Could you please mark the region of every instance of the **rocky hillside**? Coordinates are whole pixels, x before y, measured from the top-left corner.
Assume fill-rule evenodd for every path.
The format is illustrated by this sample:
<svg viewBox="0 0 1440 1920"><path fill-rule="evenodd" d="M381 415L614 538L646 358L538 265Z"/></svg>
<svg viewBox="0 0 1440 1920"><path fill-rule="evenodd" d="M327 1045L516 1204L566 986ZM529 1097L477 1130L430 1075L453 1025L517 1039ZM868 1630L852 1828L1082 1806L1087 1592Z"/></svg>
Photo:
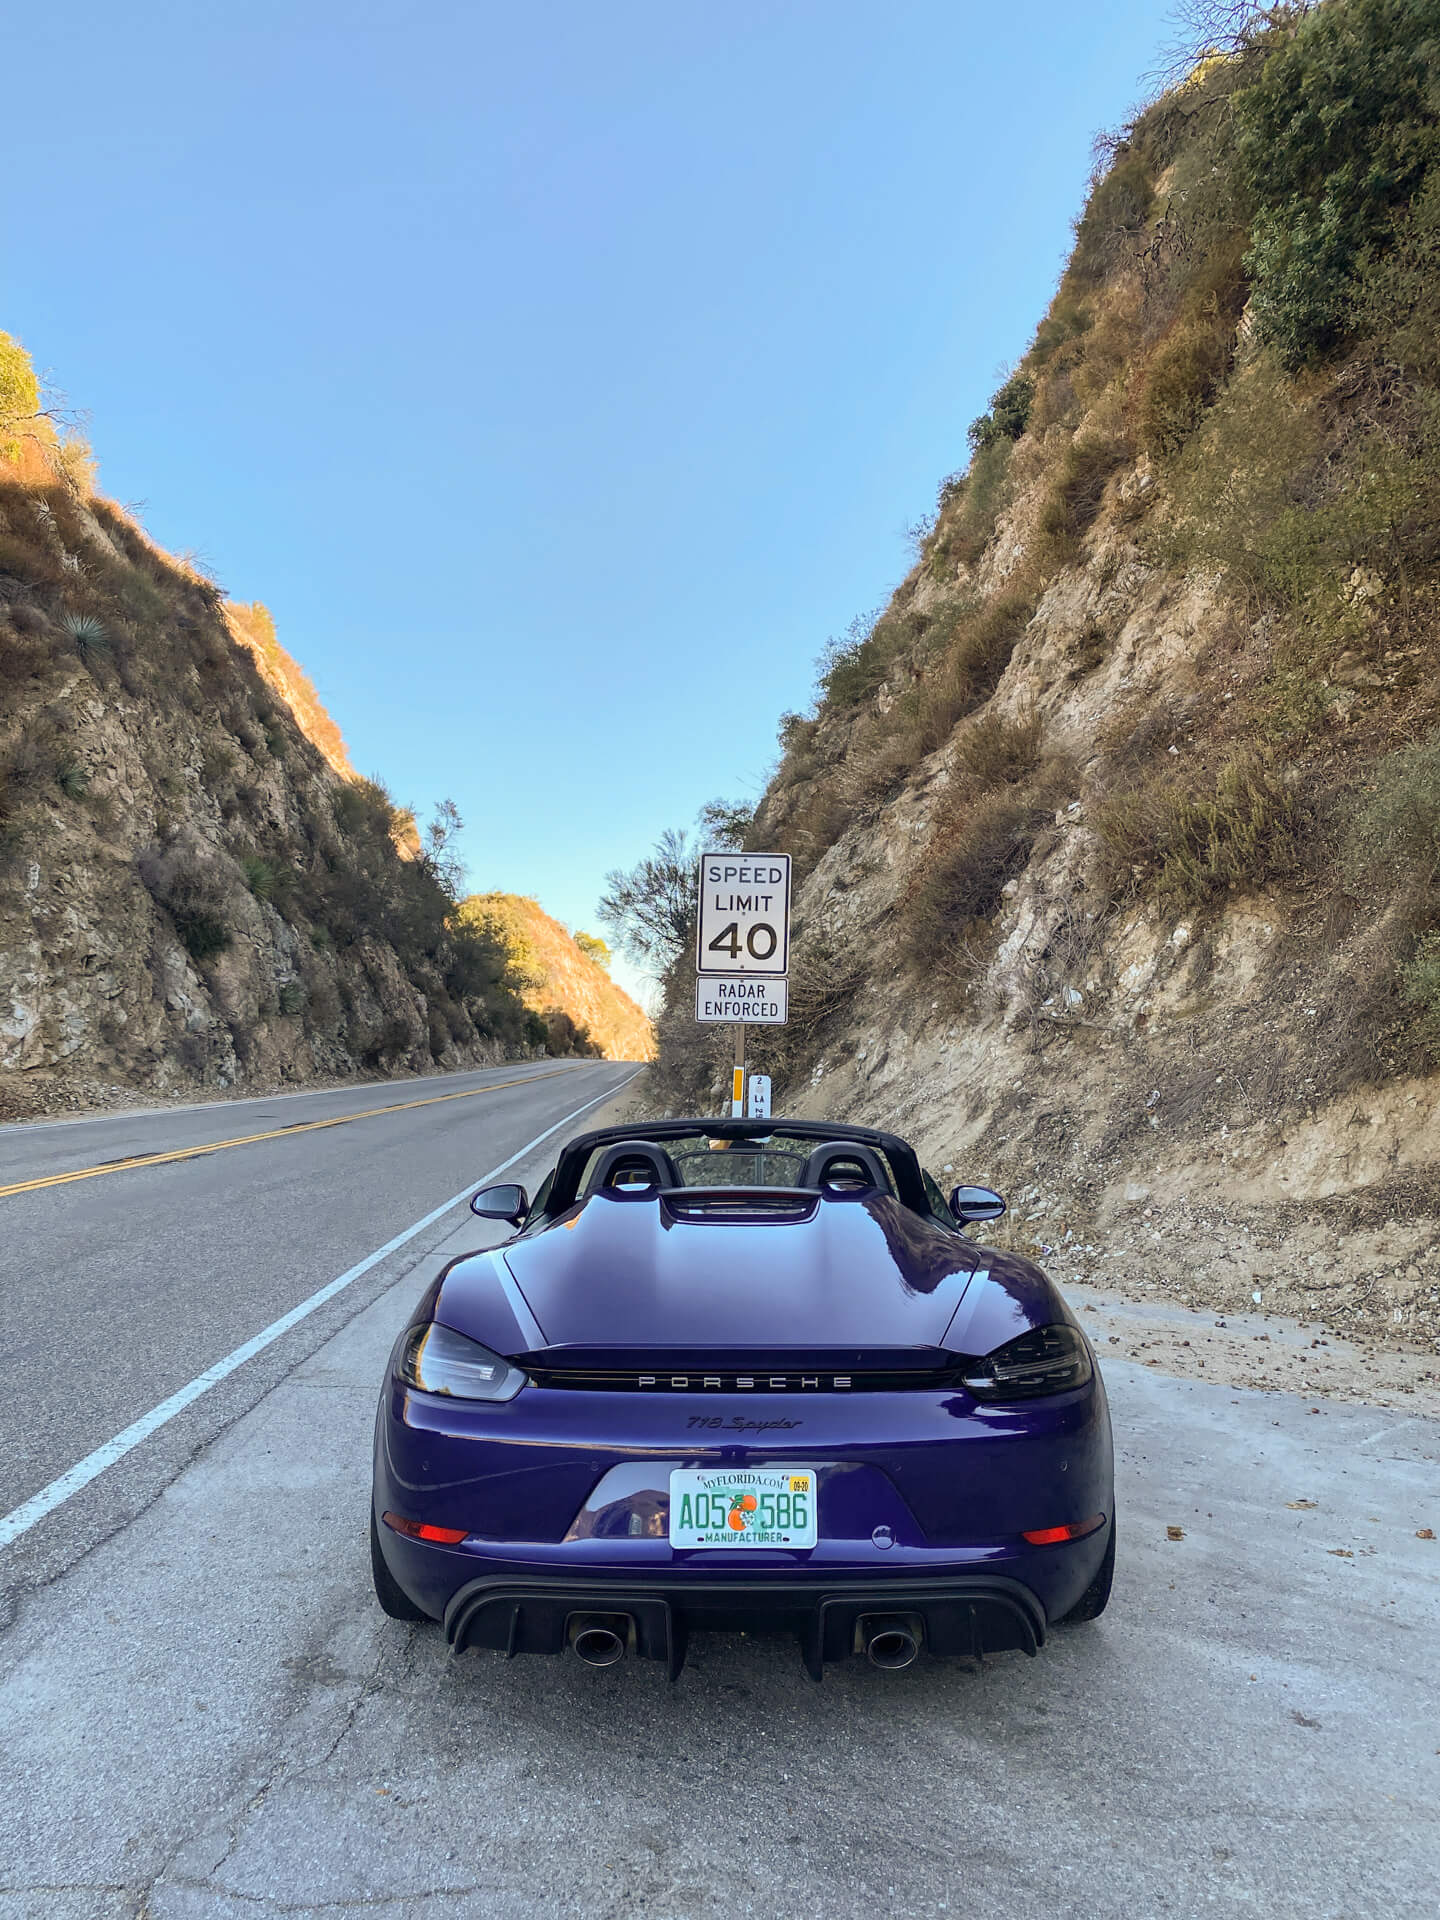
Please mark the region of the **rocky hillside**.
<svg viewBox="0 0 1440 1920"><path fill-rule="evenodd" d="M891 1124L915 1137L935 1171L1000 1184L1015 1201L1010 1229L1062 1275L1230 1306L1263 1304L1428 1344L1440 1339L1440 644L1440 9L1433 0L1329 0L1252 15L1105 148L1053 305L970 437L969 465L944 482L912 570L874 625L827 650L815 710L782 720L782 760L746 844L793 851L801 867L790 1029L755 1040L781 1079L783 1110ZM680 954L660 1031L659 1098L672 1109L717 1099L717 1047L688 1020L688 958Z"/></svg>
<svg viewBox="0 0 1440 1920"><path fill-rule="evenodd" d="M615 1060L650 1060L654 1055L654 1037L649 1017L608 974L608 951L602 941L585 933L573 934L545 912L533 898L496 892L468 897L460 906L461 919L493 940L507 957L506 981L519 993L527 1007L544 1022L550 1051L584 1053Z"/></svg>
<svg viewBox="0 0 1440 1920"><path fill-rule="evenodd" d="M507 957L481 929L457 921L451 842L459 820L444 808L424 834L377 784L355 778L339 734L261 607L230 604L204 574L157 549L134 519L95 492L86 448L58 438L43 415L28 357L0 334L0 1118L105 1100L126 1089L174 1096L201 1089L457 1066L537 1049L551 1037L506 979Z"/></svg>

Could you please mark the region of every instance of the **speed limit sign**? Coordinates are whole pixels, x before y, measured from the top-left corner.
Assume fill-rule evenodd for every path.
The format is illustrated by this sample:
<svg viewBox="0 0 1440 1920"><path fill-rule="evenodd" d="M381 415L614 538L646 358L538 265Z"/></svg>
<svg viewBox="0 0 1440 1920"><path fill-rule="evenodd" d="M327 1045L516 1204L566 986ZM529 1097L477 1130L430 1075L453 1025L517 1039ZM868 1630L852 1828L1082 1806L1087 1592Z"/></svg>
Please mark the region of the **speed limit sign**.
<svg viewBox="0 0 1440 1920"><path fill-rule="evenodd" d="M791 862L789 855L708 853L701 856L696 961L697 974L783 976L788 972L790 881Z"/></svg>

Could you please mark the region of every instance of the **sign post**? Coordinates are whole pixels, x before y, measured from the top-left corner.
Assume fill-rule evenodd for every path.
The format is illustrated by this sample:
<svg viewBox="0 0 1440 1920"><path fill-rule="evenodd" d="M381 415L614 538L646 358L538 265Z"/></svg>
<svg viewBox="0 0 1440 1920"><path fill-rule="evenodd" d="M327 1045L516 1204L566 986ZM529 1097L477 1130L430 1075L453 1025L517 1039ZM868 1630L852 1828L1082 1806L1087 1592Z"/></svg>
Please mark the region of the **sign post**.
<svg viewBox="0 0 1440 1920"><path fill-rule="evenodd" d="M732 1118L744 1118L746 1103L745 1023L783 1024L788 1016L788 963L791 869L790 855L709 851L701 855L696 939L697 1021L733 1023L735 1036L730 1109Z"/></svg>

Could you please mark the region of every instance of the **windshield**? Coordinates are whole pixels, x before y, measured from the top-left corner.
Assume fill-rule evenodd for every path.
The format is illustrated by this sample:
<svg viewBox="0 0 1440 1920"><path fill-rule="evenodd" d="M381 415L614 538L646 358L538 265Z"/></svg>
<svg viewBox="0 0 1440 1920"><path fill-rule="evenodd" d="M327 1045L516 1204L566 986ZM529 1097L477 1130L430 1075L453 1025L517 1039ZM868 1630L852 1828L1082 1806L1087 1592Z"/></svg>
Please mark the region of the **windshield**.
<svg viewBox="0 0 1440 1920"><path fill-rule="evenodd" d="M681 1185L689 1187L793 1187L799 1184L802 1169L818 1141L789 1134L778 1128L773 1134L760 1138L732 1141L700 1133L666 1139L663 1143L675 1166ZM578 1187L582 1193L587 1192L597 1163L604 1148L597 1148L589 1157ZM893 1174L885 1155L875 1148L889 1191L895 1192Z"/></svg>

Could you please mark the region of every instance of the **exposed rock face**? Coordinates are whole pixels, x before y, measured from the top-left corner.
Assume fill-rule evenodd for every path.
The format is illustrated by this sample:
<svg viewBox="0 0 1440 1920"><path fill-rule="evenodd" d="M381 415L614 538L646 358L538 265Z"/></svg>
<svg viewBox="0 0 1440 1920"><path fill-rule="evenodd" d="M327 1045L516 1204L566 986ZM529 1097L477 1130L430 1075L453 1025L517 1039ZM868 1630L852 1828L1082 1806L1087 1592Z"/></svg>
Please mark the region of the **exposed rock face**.
<svg viewBox="0 0 1440 1920"><path fill-rule="evenodd" d="M1329 0L1307 23L1289 16L1229 61L1212 61L1128 128L1079 225L1076 253L1031 347L972 432L972 465L946 482L916 565L869 634L826 655L815 712L782 721L783 762L756 815L750 846L792 851L798 869L789 1030L753 1035L752 1057L777 1074L777 1110L891 1126L914 1139L938 1178L996 1183L1013 1201L1007 1233L1040 1252L1059 1276L1223 1306L1269 1306L1425 1347L1440 1343L1440 690L1440 435L1440 355L1409 343L1440 309L1433 231L1440 180L1370 211L1372 284L1310 287L1298 308L1299 255L1271 282L1244 223L1268 204L1271 235L1305 216L1305 193L1277 199L1234 131L1284 108L1291 82L1267 58L1329 60L1334 44L1313 23L1346 15L1346 0ZM716 1109L724 1058L688 1018L689 962L672 970L652 1094L663 1107ZM1357 71L1390 71L1385 9L1353 9ZM1328 298L1335 318L1320 344L1294 344ZM1387 137L1411 107L1394 105L1367 138Z"/></svg>
<svg viewBox="0 0 1440 1920"><path fill-rule="evenodd" d="M260 609L227 607L209 581L155 549L133 521L77 483L47 447L17 443L0 477L0 1116L104 1100L123 1089L160 1094L468 1064L534 1049L519 997L503 984L504 957L481 937L452 933L443 871L420 851L412 822L349 769L342 740Z"/></svg>
<svg viewBox="0 0 1440 1920"><path fill-rule="evenodd" d="M1343 1083L1324 1029L1340 1021L1364 927L1339 942L1316 931L1308 901L1288 886L1231 895L1200 910L1119 896L1097 874L1106 853L1091 819L1111 772L1095 744L1116 712L1132 702L1181 706L1194 692L1198 656L1228 616L1212 581L1181 578L1145 563L1110 514L1095 526L1085 564L1066 568L1041 598L986 709L1013 721L1038 713L1065 769L1054 807L985 925L962 923L949 953L916 967L905 902L930 857L966 728L924 760L896 796L844 830L807 875L796 898L796 989L804 1001L806 952L846 956L848 1001L786 1055L785 1112L890 1126L913 1140L944 1185L971 1180L1001 1186L1013 1203L1005 1237L1040 1254L1060 1276L1238 1310L1254 1304L1431 1347L1440 1335L1440 1084L1432 1074L1399 1074L1383 1085ZM799 795L781 785L768 795L755 828L756 845L784 844ZM1108 659L1077 679L1066 667L1099 619L1114 636ZM1180 727L1177 755L1199 752ZM768 1036L756 1035L753 1049L763 1065Z"/></svg>

